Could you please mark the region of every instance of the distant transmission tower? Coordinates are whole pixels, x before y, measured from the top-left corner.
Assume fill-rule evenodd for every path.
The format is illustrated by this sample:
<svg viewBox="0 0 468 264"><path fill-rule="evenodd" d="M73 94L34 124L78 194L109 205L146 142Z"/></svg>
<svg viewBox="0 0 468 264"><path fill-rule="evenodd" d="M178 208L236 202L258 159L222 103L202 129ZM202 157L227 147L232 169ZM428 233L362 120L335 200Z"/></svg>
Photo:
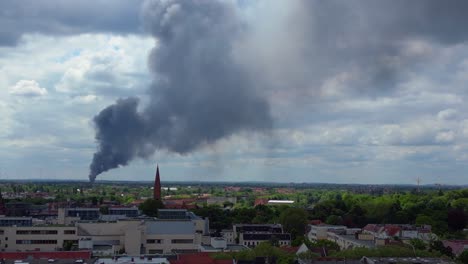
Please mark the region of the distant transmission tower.
<svg viewBox="0 0 468 264"><path fill-rule="evenodd" d="M440 174L438 177L437 175L437 182L435 184L438 188L439 191L441 191L443 187L444 183L443 185Z"/></svg>
<svg viewBox="0 0 468 264"><path fill-rule="evenodd" d="M420 190L421 178L418 176L416 180L417 186L417 191L419 194Z"/></svg>

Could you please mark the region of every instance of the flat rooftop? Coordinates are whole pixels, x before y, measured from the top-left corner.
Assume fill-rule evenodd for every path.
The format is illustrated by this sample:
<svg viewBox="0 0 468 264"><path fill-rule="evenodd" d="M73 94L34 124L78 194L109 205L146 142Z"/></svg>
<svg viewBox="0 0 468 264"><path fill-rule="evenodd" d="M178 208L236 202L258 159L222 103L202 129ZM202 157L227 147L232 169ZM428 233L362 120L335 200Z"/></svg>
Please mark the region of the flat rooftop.
<svg viewBox="0 0 468 264"><path fill-rule="evenodd" d="M119 257L118 259L106 258L101 258L96 260L95 264L170 264L170 262L165 258L159 258L139 257L134 257L128 256L130 257Z"/></svg>

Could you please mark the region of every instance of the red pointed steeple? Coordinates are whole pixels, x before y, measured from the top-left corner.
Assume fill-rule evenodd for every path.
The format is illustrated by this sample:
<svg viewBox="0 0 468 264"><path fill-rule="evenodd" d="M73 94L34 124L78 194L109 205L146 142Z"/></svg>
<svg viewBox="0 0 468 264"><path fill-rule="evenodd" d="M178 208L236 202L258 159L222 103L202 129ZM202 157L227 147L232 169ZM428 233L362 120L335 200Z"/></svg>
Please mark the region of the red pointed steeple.
<svg viewBox="0 0 468 264"><path fill-rule="evenodd" d="M161 186L160 182L159 167L157 166L156 174L155 179L153 194L153 199L156 200L160 200L161 202Z"/></svg>

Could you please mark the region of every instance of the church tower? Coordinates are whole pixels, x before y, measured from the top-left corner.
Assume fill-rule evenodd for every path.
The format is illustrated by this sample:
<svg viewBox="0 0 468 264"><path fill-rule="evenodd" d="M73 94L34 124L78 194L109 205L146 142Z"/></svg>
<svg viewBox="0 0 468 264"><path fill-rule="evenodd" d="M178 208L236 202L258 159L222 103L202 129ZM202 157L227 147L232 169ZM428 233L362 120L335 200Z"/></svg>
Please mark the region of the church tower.
<svg viewBox="0 0 468 264"><path fill-rule="evenodd" d="M161 187L160 180L159 167L157 166L156 174L155 179L153 194L153 199L161 201Z"/></svg>

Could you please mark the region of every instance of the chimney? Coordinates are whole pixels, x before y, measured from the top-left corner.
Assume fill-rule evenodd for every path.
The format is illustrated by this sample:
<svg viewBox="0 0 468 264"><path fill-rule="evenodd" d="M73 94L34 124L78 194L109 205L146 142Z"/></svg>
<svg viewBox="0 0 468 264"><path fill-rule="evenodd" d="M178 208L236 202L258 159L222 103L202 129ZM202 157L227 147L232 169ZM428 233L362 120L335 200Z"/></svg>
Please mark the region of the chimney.
<svg viewBox="0 0 468 264"><path fill-rule="evenodd" d="M157 166L156 174L155 179L153 194L153 199L161 201L161 186L160 182L159 167Z"/></svg>

